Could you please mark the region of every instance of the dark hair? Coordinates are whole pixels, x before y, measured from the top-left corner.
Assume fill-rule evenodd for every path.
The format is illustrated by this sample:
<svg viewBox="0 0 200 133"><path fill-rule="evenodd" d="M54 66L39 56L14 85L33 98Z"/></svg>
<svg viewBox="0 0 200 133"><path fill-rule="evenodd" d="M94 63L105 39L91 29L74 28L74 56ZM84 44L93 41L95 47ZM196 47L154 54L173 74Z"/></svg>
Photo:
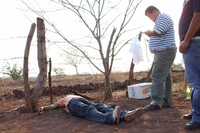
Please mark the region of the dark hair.
<svg viewBox="0 0 200 133"><path fill-rule="evenodd" d="M159 9L154 6L151 6L147 7L145 11L145 15L147 15L147 13L153 13L154 11L158 11L159 13Z"/></svg>

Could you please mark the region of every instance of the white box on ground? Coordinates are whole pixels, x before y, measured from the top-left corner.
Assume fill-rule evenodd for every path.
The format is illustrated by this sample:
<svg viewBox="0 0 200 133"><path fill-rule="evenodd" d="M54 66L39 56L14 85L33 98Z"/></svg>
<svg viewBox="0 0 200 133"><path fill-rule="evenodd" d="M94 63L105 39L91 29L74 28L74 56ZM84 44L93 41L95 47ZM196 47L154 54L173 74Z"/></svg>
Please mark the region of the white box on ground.
<svg viewBox="0 0 200 133"><path fill-rule="evenodd" d="M128 86L128 97L131 98L140 99L144 99L150 97L150 92L152 84L151 82L144 82L146 83L142 83L131 85Z"/></svg>

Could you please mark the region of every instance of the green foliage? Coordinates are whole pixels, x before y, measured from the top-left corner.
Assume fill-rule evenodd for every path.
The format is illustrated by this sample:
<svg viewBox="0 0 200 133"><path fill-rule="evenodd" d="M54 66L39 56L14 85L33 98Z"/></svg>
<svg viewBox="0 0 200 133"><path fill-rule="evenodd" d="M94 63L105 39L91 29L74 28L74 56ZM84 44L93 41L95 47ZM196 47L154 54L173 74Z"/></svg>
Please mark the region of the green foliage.
<svg viewBox="0 0 200 133"><path fill-rule="evenodd" d="M7 75L13 79L14 80L18 80L22 79L22 68L18 68L17 65L17 64L12 65L12 67L8 62L7 66L6 66L4 71L3 74Z"/></svg>
<svg viewBox="0 0 200 133"><path fill-rule="evenodd" d="M172 70L175 71L183 71L184 69L182 65L183 64L173 64L172 66Z"/></svg>
<svg viewBox="0 0 200 133"><path fill-rule="evenodd" d="M188 85L186 89L185 94L186 100L191 100L192 90L192 88Z"/></svg>
<svg viewBox="0 0 200 133"><path fill-rule="evenodd" d="M54 68L53 70L54 74L59 76L64 75L65 75L64 70L61 68Z"/></svg>

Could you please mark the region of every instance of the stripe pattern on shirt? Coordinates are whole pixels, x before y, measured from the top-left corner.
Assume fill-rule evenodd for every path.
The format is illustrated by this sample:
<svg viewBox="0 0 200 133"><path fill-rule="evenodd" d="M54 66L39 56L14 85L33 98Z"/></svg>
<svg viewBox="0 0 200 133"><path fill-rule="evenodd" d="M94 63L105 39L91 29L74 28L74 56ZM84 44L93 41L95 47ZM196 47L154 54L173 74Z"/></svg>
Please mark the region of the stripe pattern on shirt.
<svg viewBox="0 0 200 133"><path fill-rule="evenodd" d="M161 35L159 36L152 36L150 39L149 43L150 51L154 53L154 52L159 51L160 51L170 48L176 47L175 42L174 25L172 20L171 17L165 14L160 14L157 18L155 22L154 29L154 31L158 33L159 34Z"/></svg>

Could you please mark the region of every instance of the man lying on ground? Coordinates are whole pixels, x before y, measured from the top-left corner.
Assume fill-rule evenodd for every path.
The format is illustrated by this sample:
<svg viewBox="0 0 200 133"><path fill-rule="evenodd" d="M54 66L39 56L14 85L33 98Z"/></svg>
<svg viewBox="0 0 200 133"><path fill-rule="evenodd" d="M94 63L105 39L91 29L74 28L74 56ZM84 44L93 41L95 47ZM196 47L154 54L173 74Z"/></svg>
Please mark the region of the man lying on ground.
<svg viewBox="0 0 200 133"><path fill-rule="evenodd" d="M102 103L94 102L90 101L83 97L76 95L68 95L60 99L55 103L48 106L44 106L39 109L40 113L44 112L45 111L51 110L59 108L63 108L66 112L68 112L74 116L97 122L99 123L110 124L118 124L123 121L128 122L129 122L142 115L144 111L144 109L142 108L138 108L134 110L129 111L125 110L122 111L120 107L118 106L113 107Z"/></svg>

